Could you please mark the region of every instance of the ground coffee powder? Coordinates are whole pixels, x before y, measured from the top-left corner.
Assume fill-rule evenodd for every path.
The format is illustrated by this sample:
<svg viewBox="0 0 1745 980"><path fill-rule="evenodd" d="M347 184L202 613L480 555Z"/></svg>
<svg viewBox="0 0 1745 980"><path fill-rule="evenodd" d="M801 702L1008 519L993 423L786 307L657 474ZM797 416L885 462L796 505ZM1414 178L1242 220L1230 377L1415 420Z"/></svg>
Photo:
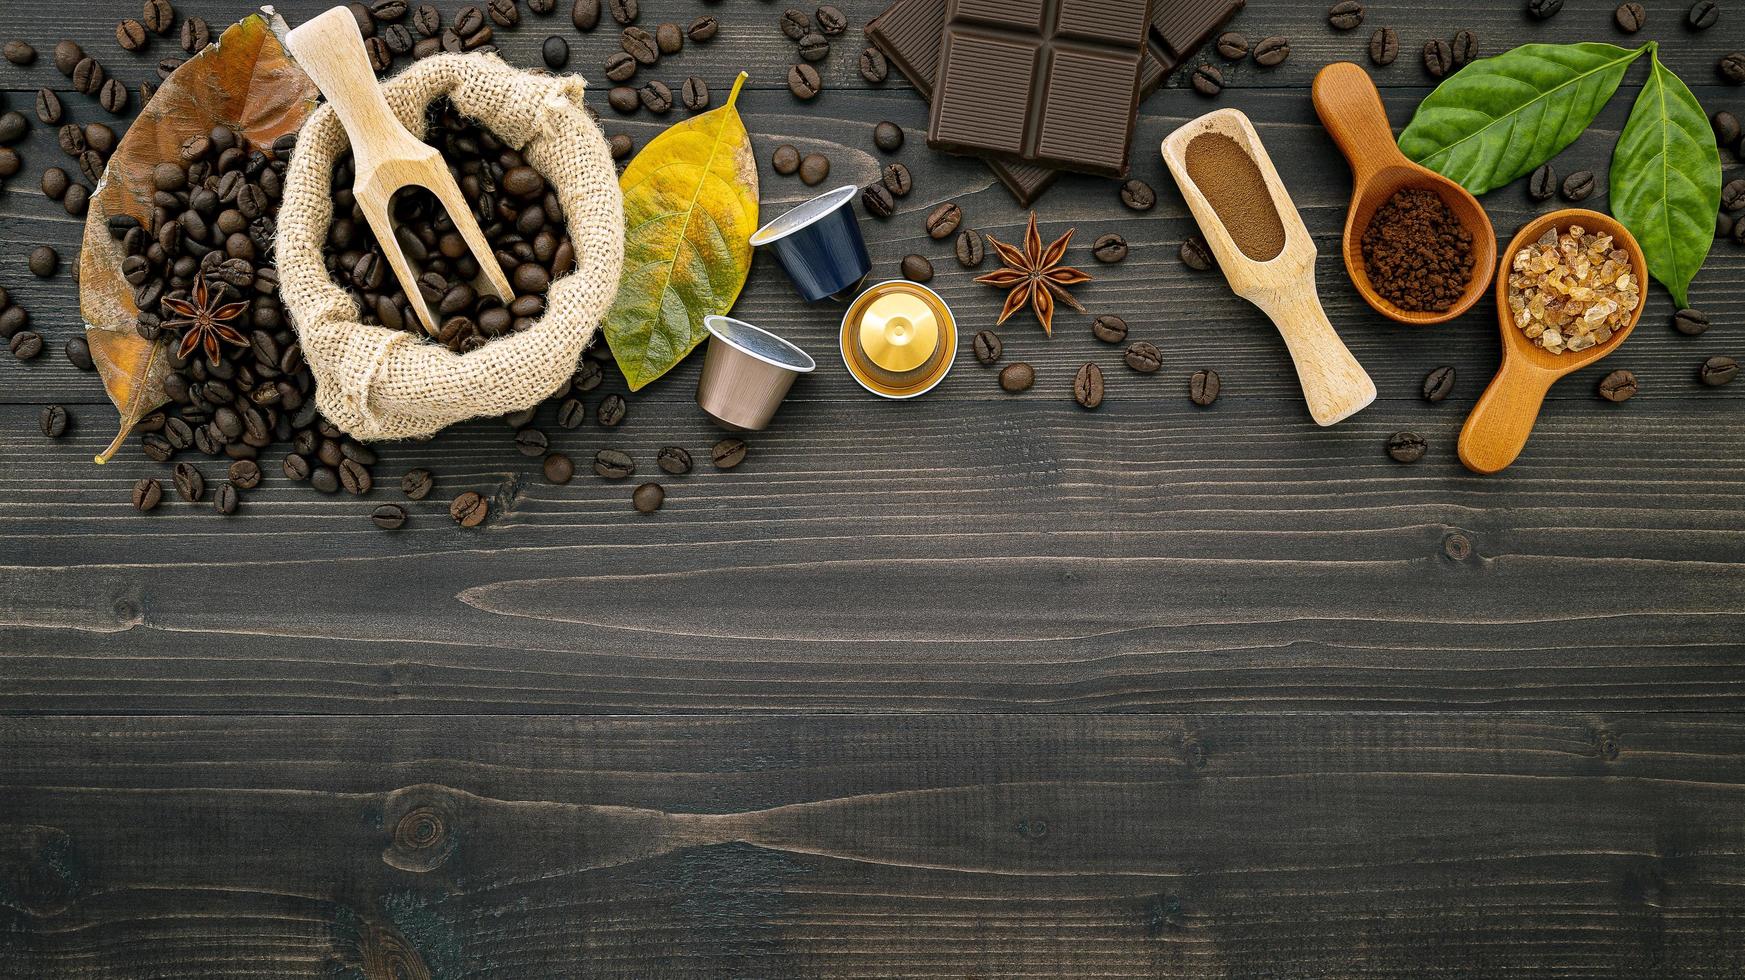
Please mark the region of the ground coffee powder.
<svg viewBox="0 0 1745 980"><path fill-rule="evenodd" d="M1408 187L1397 192L1376 210L1362 236L1361 249L1367 277L1378 294L1400 309L1409 312L1445 312L1461 298L1470 283L1473 270L1472 237L1435 190Z"/></svg>
<svg viewBox="0 0 1745 980"><path fill-rule="evenodd" d="M1231 237L1245 256L1256 261L1269 261L1281 253L1285 244L1284 228L1261 171L1250 155L1234 140L1225 134L1208 132L1191 139L1185 151L1185 163L1189 176L1214 209Z"/></svg>

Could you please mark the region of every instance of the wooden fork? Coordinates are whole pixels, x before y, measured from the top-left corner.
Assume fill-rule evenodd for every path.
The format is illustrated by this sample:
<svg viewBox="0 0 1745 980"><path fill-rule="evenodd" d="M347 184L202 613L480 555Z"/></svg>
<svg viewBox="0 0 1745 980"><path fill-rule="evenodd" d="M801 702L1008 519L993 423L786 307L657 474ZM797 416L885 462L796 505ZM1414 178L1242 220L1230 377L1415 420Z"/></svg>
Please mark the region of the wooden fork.
<svg viewBox="0 0 1745 980"><path fill-rule="evenodd" d="M506 305L514 299L510 284L462 193L437 149L415 138L392 113L375 78L358 24L348 8L340 5L289 32L287 44L293 56L333 106L351 142L355 174L354 195L394 273L428 335L435 336L440 326L418 288L417 277L394 232L390 209L393 193L412 185L434 192L469 248L493 291Z"/></svg>

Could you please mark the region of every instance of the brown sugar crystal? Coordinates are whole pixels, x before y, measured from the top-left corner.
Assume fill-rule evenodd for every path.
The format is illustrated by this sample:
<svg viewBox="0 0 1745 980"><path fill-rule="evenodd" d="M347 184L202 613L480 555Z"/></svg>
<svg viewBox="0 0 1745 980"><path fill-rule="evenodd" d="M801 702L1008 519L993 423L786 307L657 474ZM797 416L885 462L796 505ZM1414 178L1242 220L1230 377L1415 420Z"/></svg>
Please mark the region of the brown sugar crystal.
<svg viewBox="0 0 1745 980"><path fill-rule="evenodd" d="M1377 209L1362 236L1361 247L1366 274L1377 293L1402 311L1443 313L1459 301L1471 281L1473 270L1472 237L1436 191L1424 188L1406 188L1397 192Z"/></svg>

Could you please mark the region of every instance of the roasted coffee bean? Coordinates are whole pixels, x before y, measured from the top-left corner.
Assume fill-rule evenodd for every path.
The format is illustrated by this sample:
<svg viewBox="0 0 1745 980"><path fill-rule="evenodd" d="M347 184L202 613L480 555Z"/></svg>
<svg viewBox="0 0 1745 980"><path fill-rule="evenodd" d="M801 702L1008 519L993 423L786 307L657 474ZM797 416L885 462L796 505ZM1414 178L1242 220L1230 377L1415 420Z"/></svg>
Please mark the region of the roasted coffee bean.
<svg viewBox="0 0 1745 980"><path fill-rule="evenodd" d="M50 278L59 270L60 258L53 246L41 245L31 251L27 263L28 267L32 274L40 278Z"/></svg>
<svg viewBox="0 0 1745 980"><path fill-rule="evenodd" d="M772 169L779 175L792 175L799 169L801 158L799 151L791 145L783 143L779 145L772 151L771 162Z"/></svg>
<svg viewBox="0 0 1745 980"><path fill-rule="evenodd" d="M345 5L346 9L352 16L359 29L361 35L366 41L375 35L376 25L374 17L369 7L363 3L354 1Z"/></svg>
<svg viewBox="0 0 1745 980"><path fill-rule="evenodd" d="M378 23L392 23L400 21L408 14L410 7L407 0L374 0L369 7L372 16Z"/></svg>
<svg viewBox="0 0 1745 980"><path fill-rule="evenodd" d="M802 158L798 169L799 175L803 183L809 186L814 186L820 183L828 177L830 170L830 160L821 153L809 153Z"/></svg>
<svg viewBox="0 0 1745 980"><path fill-rule="evenodd" d="M869 46L862 51L858 63L858 68L862 78L869 83L876 84L882 83L887 79L889 71L888 61L885 55L876 48Z"/></svg>
<svg viewBox="0 0 1745 980"><path fill-rule="evenodd" d="M442 30L442 17L440 11L433 5L426 3L414 8L412 16L412 28L425 38L435 38L439 36ZM578 7L587 0L577 0Z"/></svg>
<svg viewBox="0 0 1745 980"><path fill-rule="evenodd" d="M626 453L613 449L602 449L597 452L593 464L594 472L603 478L615 480L627 478L635 473L634 460Z"/></svg>
<svg viewBox="0 0 1745 980"><path fill-rule="evenodd" d="M810 15L801 9L789 8L778 19L778 26L781 32L792 41L797 41L811 31L812 24Z"/></svg>
<svg viewBox="0 0 1745 980"><path fill-rule="evenodd" d="M788 89L793 96L801 100L810 100L820 93L822 86L822 80L817 70L810 65L801 63L790 67L787 77Z"/></svg>
<svg viewBox="0 0 1745 980"><path fill-rule="evenodd" d="M236 487L228 482L220 483L214 493L213 506L216 513L227 516L235 513L240 506L240 495Z"/></svg>
<svg viewBox="0 0 1745 980"><path fill-rule="evenodd" d="M569 483L574 476L575 468L573 460L565 454L555 452L548 455L543 462L542 467L545 478L553 484L561 485Z"/></svg>
<svg viewBox="0 0 1745 980"><path fill-rule="evenodd" d="M998 378L1001 388L1008 393L1019 393L1027 390L1033 385L1035 378L1035 372L1030 364L1023 362L1015 362L1002 369Z"/></svg>
<svg viewBox="0 0 1745 980"><path fill-rule="evenodd" d="M1003 343L1000 337L991 330L981 330L973 337L972 346L977 361L984 366L992 365L999 360L1003 353Z"/></svg>
<svg viewBox="0 0 1745 980"><path fill-rule="evenodd" d="M1231 30L1220 35L1216 42L1216 49L1220 56L1228 60L1236 61L1245 58L1249 52L1249 43L1245 35Z"/></svg>
<svg viewBox="0 0 1745 980"><path fill-rule="evenodd" d="M46 438L59 438L66 433L69 422L69 416L65 408L59 405L48 405L41 410L39 421L40 430Z"/></svg>
<svg viewBox="0 0 1745 980"><path fill-rule="evenodd" d="M707 15L702 15L694 19L687 28L686 35L694 43L706 43L714 38L719 32L719 22L717 18Z"/></svg>
<svg viewBox="0 0 1745 980"><path fill-rule="evenodd" d="M111 155L117 144L117 138L113 129L102 123L87 123L83 128L87 146L89 150L96 152L106 159Z"/></svg>
<svg viewBox="0 0 1745 980"><path fill-rule="evenodd" d="M133 485L131 497L132 505L139 512L148 512L154 510L162 500L162 487L158 480L147 478L142 478Z"/></svg>
<svg viewBox="0 0 1745 980"><path fill-rule="evenodd" d="M657 26L655 33L656 46L662 55L678 54L682 50L684 34L675 23L666 22Z"/></svg>
<svg viewBox="0 0 1745 980"><path fill-rule="evenodd" d="M181 47L189 54L196 54L208 46L211 40L211 28L204 19L197 17L188 17L183 22L180 35Z"/></svg>
<svg viewBox="0 0 1745 980"><path fill-rule="evenodd" d="M887 153L894 152L901 148L904 142L904 133L901 127L889 121L881 121L874 127L874 144L880 150Z"/></svg>
<svg viewBox="0 0 1745 980"><path fill-rule="evenodd" d="M884 166L881 177L881 181L887 190L895 197L902 197L910 193L913 187L912 176L907 166L900 162L894 162Z"/></svg>
<svg viewBox="0 0 1745 980"><path fill-rule="evenodd" d="M627 412L626 402L622 396L615 394L609 394L602 399L596 410L596 419L599 424L608 427L615 427L623 421Z"/></svg>
<svg viewBox="0 0 1745 980"><path fill-rule="evenodd" d="M0 310L0 338L9 339L17 334L27 326L29 319L28 311L21 306L13 305Z"/></svg>
<svg viewBox="0 0 1745 980"><path fill-rule="evenodd" d="M1529 14L1537 19L1544 20L1556 15L1563 8L1563 0L1528 0L1527 7Z"/></svg>
<svg viewBox="0 0 1745 980"><path fill-rule="evenodd" d="M620 46L623 52L634 58L636 62L642 65L654 65L661 56L654 37L643 28L633 26L623 29L620 38Z"/></svg>
<svg viewBox="0 0 1745 980"><path fill-rule="evenodd" d="M981 266L985 259L986 246L982 235L976 229L963 229L958 234L955 245L954 254L960 265L965 268L976 268Z"/></svg>
<svg viewBox="0 0 1745 980"><path fill-rule="evenodd" d="M1328 9L1328 24L1337 30L1350 30L1360 26L1363 21L1365 12L1363 5L1353 0L1342 0Z"/></svg>
<svg viewBox="0 0 1745 980"><path fill-rule="evenodd" d="M1453 69L1453 53L1449 43L1438 38L1425 42L1422 54L1423 65L1428 73L1435 78L1442 78Z"/></svg>
<svg viewBox="0 0 1745 980"><path fill-rule="evenodd" d="M614 21L621 25L628 25L634 23L639 15L639 5L638 0L607 0L607 8Z"/></svg>
<svg viewBox="0 0 1745 980"><path fill-rule="evenodd" d="M1699 0L1691 5L1687 14L1687 23L1692 30L1706 30L1714 25L1718 21L1719 15L1719 4L1713 0Z"/></svg>
<svg viewBox="0 0 1745 980"><path fill-rule="evenodd" d="M373 488L373 478L368 468L354 460L348 458L340 460L337 467L340 484L347 493L356 496L367 495Z"/></svg>
<svg viewBox="0 0 1745 980"><path fill-rule="evenodd" d="M1406 431L1396 433L1388 439L1386 446L1388 455L1398 463L1413 463L1422 458L1427 450L1427 442L1415 433Z"/></svg>
<svg viewBox="0 0 1745 980"><path fill-rule="evenodd" d="M640 514L651 514L660 509L664 501L665 492L663 487L657 483L650 482L639 485L633 492L632 499L634 509Z"/></svg>
<svg viewBox="0 0 1745 980"><path fill-rule="evenodd" d="M285 477L295 482L302 482L308 480L311 474L311 468L306 458L297 452L286 455L282 461L281 468Z"/></svg>
<svg viewBox="0 0 1745 980"><path fill-rule="evenodd" d="M131 52L139 50L145 46L147 39L147 33L145 28L139 21L132 19L124 19L117 23L115 30L116 43L123 49Z"/></svg>
<svg viewBox="0 0 1745 980"><path fill-rule="evenodd" d="M1442 401L1452 392L1456 377L1455 369L1450 366L1442 366L1434 369L1427 374L1422 384L1422 397L1427 401L1433 403Z"/></svg>
<svg viewBox="0 0 1745 980"><path fill-rule="evenodd" d="M609 146L613 160L622 160L629 157L634 149L634 140L627 134L619 133L613 135L609 141Z"/></svg>
<svg viewBox="0 0 1745 980"><path fill-rule="evenodd" d="M10 147L0 147L0 181L16 175L22 168L22 159L16 151Z"/></svg>
<svg viewBox="0 0 1745 980"><path fill-rule="evenodd" d="M1377 66L1389 66L1396 60L1399 52L1399 41L1397 31L1391 27L1382 27L1373 32L1368 48L1370 60Z"/></svg>
<svg viewBox="0 0 1745 980"><path fill-rule="evenodd" d="M1677 332L1689 336L1697 336L1706 332L1711 327L1711 320L1706 314L1695 309L1688 308L1677 311L1673 318L1673 325Z"/></svg>
<svg viewBox="0 0 1745 980"><path fill-rule="evenodd" d="M71 40L62 40L56 44L53 53L53 59L56 69L66 77L71 78L77 66L85 57L83 50L77 43Z"/></svg>
<svg viewBox="0 0 1745 980"><path fill-rule="evenodd" d="M35 102L35 110L37 118L45 125L59 125L64 115L63 105L57 94L51 90L44 88L37 91Z"/></svg>
<svg viewBox="0 0 1745 980"><path fill-rule="evenodd" d="M549 445L548 439L542 431L534 428L524 428L516 433L514 441L518 450L522 455L532 457L542 456L548 451Z"/></svg>
<svg viewBox="0 0 1745 980"><path fill-rule="evenodd" d="M1221 389L1221 380L1216 370L1202 369L1191 374L1189 388L1190 398L1193 403L1202 407L1210 406L1218 399Z"/></svg>
<svg viewBox="0 0 1745 980"><path fill-rule="evenodd" d="M1216 265L1216 260L1206 242L1198 236L1192 236L1183 242L1178 252L1178 256L1181 262L1190 269L1203 272L1213 269Z"/></svg>
<svg viewBox="0 0 1745 980"><path fill-rule="evenodd" d="M94 96L98 93L108 76L102 66L91 57L86 57L75 69L73 76L73 86L82 94Z"/></svg>
<svg viewBox="0 0 1745 980"><path fill-rule="evenodd" d="M373 36L365 40L365 48L372 70L378 74L387 71L392 65L394 54L384 38L380 36Z"/></svg>
<svg viewBox="0 0 1745 980"><path fill-rule="evenodd" d="M1738 361L1731 356L1716 356L1708 359L1700 366L1698 374L1699 381L1705 386L1716 387L1728 384L1736 377L1739 371Z"/></svg>
<svg viewBox="0 0 1745 980"><path fill-rule="evenodd" d="M830 4L823 4L816 8L816 20L819 30L827 36L837 36L842 34L846 31L849 22L847 16L837 7Z"/></svg>
<svg viewBox="0 0 1745 980"><path fill-rule="evenodd" d="M1475 35L1471 30L1461 30L1456 33L1451 41L1452 69L1458 69L1473 61L1478 59L1478 46Z"/></svg>
<svg viewBox="0 0 1745 980"><path fill-rule="evenodd" d="M1634 374L1628 370L1620 369L1610 373L1598 383L1598 394L1606 400L1617 403L1626 401L1637 393L1638 383Z"/></svg>
<svg viewBox="0 0 1745 980"><path fill-rule="evenodd" d="M557 421L560 427L568 430L572 430L584 424L586 415L586 406L580 399L572 397L563 400L558 407L557 416Z"/></svg>
<svg viewBox="0 0 1745 980"><path fill-rule="evenodd" d="M160 79L167 80L184 63L184 59L173 57L167 57L160 60L156 67L156 72Z"/></svg>
<svg viewBox="0 0 1745 980"><path fill-rule="evenodd" d="M520 20L520 12L516 0L489 0L487 8L490 19L497 27L508 28L516 26Z"/></svg>
<svg viewBox="0 0 1745 980"><path fill-rule="evenodd" d="M627 81L635 75L638 69L636 60L628 54L622 51L616 51L607 56L604 68L605 75L610 80L617 82Z"/></svg>
<svg viewBox="0 0 1745 980"><path fill-rule="evenodd" d="M156 34L166 35L174 24L175 11L169 0L144 0L141 20L145 27Z"/></svg>
<svg viewBox="0 0 1745 980"><path fill-rule="evenodd" d="M402 505L391 503L382 503L371 510L371 521L376 527L385 530L396 530L404 526L407 519L407 511Z"/></svg>
<svg viewBox="0 0 1745 980"><path fill-rule="evenodd" d="M94 185L100 182L103 176L105 168L105 162L103 157L95 151L88 150L79 156L80 169L83 176Z"/></svg>
<svg viewBox="0 0 1745 980"><path fill-rule="evenodd" d="M88 371L94 370L94 365L86 339L81 336L69 337L63 347L64 356L77 370Z"/></svg>
<svg viewBox="0 0 1745 980"><path fill-rule="evenodd" d="M1143 374L1155 373L1161 366L1161 353L1155 345L1144 341L1138 341L1128 347L1124 355L1124 362L1130 369Z"/></svg>
<svg viewBox="0 0 1745 980"><path fill-rule="evenodd" d="M465 38L484 28L485 24L485 16L483 12L478 6L470 4L462 7L457 13L453 25L453 29L460 37Z"/></svg>
<svg viewBox="0 0 1745 980"><path fill-rule="evenodd" d="M476 527L483 523L489 513L489 502L480 494L473 491L466 491L454 498L450 505L449 512L452 519L461 526L469 528Z"/></svg>
<svg viewBox="0 0 1745 980"><path fill-rule="evenodd" d="M902 275L909 280L919 283L925 283L933 279L933 268L929 260L922 256L915 254L910 254L903 258L900 265Z"/></svg>
<svg viewBox="0 0 1745 980"><path fill-rule="evenodd" d="M1745 84L1745 52L1733 52L1721 58L1717 64L1717 71L1723 80L1735 85Z"/></svg>
<svg viewBox="0 0 1745 980"><path fill-rule="evenodd" d="M1537 168L1529 178L1528 189L1530 197L1536 201L1548 200L1556 194L1559 186L1556 173L1551 164L1547 163Z"/></svg>
<svg viewBox="0 0 1745 980"><path fill-rule="evenodd" d="M1646 19L1646 11L1641 3L1630 2L1619 5L1616 9L1614 15L1615 22L1620 30L1626 33L1636 33L1644 26Z"/></svg>
<svg viewBox="0 0 1745 980"><path fill-rule="evenodd" d="M571 9L571 20L574 27L578 30L586 32L593 30L599 22L600 8L600 0L574 0Z"/></svg>
<svg viewBox="0 0 1745 980"><path fill-rule="evenodd" d="M1125 181L1120 189L1119 196L1124 206L1133 211L1144 212L1152 209L1156 202L1156 194L1152 187L1143 181L1136 178Z"/></svg>
<svg viewBox="0 0 1745 980"><path fill-rule="evenodd" d="M1745 178L1739 178L1728 182L1722 189L1721 196L1721 206L1724 211L1736 211L1745 210Z"/></svg>
<svg viewBox="0 0 1745 980"><path fill-rule="evenodd" d="M636 89L621 85L611 88L608 94L608 104L616 111L622 113L630 113L635 111L640 104Z"/></svg>
<svg viewBox="0 0 1745 980"><path fill-rule="evenodd" d="M186 502L198 502L204 497L205 485L203 475L193 464L186 462L177 462L173 469L173 480L178 496Z"/></svg>
<svg viewBox="0 0 1745 980"><path fill-rule="evenodd" d="M707 109L711 101L710 91L706 83L701 77L691 76L686 79L682 87L682 102L687 110L695 112Z"/></svg>
<svg viewBox="0 0 1745 980"><path fill-rule="evenodd" d="M1218 67L1209 63L1201 63L1195 67L1191 75L1191 84L1195 91L1206 96L1215 96L1221 92L1223 88L1222 72Z"/></svg>
<svg viewBox="0 0 1745 980"><path fill-rule="evenodd" d="M88 147L82 128L72 123L66 123L61 126L57 133L58 144L63 153L72 158L76 159L86 151Z"/></svg>
<svg viewBox="0 0 1745 980"><path fill-rule="evenodd" d="M27 66L35 62L36 56L36 50L28 43L21 40L13 40L7 42L4 47L4 56L9 63L18 66Z"/></svg>
<svg viewBox="0 0 1745 980"><path fill-rule="evenodd" d="M230 464L227 474L230 482L240 489L253 489L260 484L262 477L262 472L257 462L252 459L239 459Z"/></svg>
<svg viewBox="0 0 1745 980"><path fill-rule="evenodd" d="M1104 380L1101 368L1094 363L1087 363L1076 372L1073 384L1073 398L1080 407L1087 409L1094 409L1100 406L1104 397Z"/></svg>
<svg viewBox="0 0 1745 980"><path fill-rule="evenodd" d="M638 97L642 106L657 115L663 115L670 111L674 103L673 93L666 84L658 80L650 80L638 90Z"/></svg>
<svg viewBox="0 0 1745 980"><path fill-rule="evenodd" d="M801 58L809 62L814 62L822 60L829 55L830 44L829 39L819 32L813 32L805 35L797 43L797 50Z"/></svg>
<svg viewBox="0 0 1745 980"><path fill-rule="evenodd" d="M402 493L411 500L422 500L430 493L434 485L434 478L429 470L421 468L416 468L405 472L400 481L400 488Z"/></svg>
<svg viewBox="0 0 1745 980"><path fill-rule="evenodd" d="M962 220L962 209L954 202L946 202L935 208L926 218L925 225L927 232L932 239L939 240L954 234L958 229Z"/></svg>
<svg viewBox="0 0 1745 980"><path fill-rule="evenodd" d="M1288 39L1281 36L1272 36L1263 39L1255 46L1253 54L1255 61L1263 67L1275 67L1287 60L1290 54L1290 45Z"/></svg>
<svg viewBox="0 0 1745 980"><path fill-rule="evenodd" d="M1579 202L1589 198L1595 189L1596 183L1593 173L1586 171L1578 171L1569 175L1562 183L1562 194L1565 199L1571 202Z"/></svg>
<svg viewBox="0 0 1745 980"><path fill-rule="evenodd" d="M881 183L873 183L863 189L861 197L862 206L868 215L882 219L890 217L895 212L895 201L890 191Z"/></svg>
<svg viewBox="0 0 1745 980"><path fill-rule="evenodd" d="M711 450L711 459L717 469L726 470L735 468L743 462L748 452L748 446L744 440L736 438L725 438L714 444Z"/></svg>
<svg viewBox="0 0 1745 980"><path fill-rule="evenodd" d="M1094 242L1092 248L1092 254L1097 261L1107 264L1120 262L1126 258L1129 251L1127 243L1121 235L1114 233L1108 233L1098 237Z"/></svg>
<svg viewBox="0 0 1745 980"><path fill-rule="evenodd" d="M1093 335L1097 339L1106 343L1117 344L1125 342L1128 332L1128 326L1125 320L1117 315L1109 314L1101 314L1094 318L1091 327Z"/></svg>
<svg viewBox="0 0 1745 980"><path fill-rule="evenodd" d="M44 345L42 337L33 330L21 330L11 335L9 342L9 349L16 360L21 361L31 360L40 355Z"/></svg>

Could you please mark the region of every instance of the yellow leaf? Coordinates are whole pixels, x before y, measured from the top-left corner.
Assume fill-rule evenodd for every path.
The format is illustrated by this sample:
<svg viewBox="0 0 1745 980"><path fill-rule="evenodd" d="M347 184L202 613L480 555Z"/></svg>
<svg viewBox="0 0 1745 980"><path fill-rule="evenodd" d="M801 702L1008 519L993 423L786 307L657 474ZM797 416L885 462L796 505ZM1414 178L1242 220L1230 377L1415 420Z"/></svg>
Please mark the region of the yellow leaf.
<svg viewBox="0 0 1745 980"><path fill-rule="evenodd" d="M758 176L749 136L734 105L747 76L741 72L724 106L677 123L658 135L630 163L621 178L626 225L624 267L617 297L603 324L608 345L633 392L668 372L706 337L705 317L729 312L745 282L753 259L749 238L758 226Z"/></svg>

